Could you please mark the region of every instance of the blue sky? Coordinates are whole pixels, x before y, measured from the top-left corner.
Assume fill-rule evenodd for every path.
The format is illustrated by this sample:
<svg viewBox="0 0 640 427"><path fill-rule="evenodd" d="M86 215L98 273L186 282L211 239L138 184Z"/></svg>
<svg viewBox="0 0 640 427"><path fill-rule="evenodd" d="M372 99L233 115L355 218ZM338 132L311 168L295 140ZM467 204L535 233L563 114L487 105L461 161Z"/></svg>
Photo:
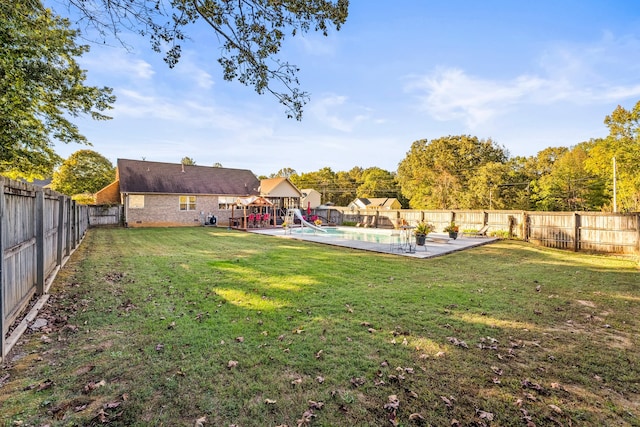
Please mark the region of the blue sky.
<svg viewBox="0 0 640 427"><path fill-rule="evenodd" d="M126 50L116 44L94 45L81 60L90 84L111 86L118 99L107 123L83 119L75 121L97 151L115 163L117 158L178 162L187 155L201 165L220 163L225 167L251 169L256 175L268 175L286 167L301 173L328 167L335 171L376 166L394 172L414 140L466 134L492 139L507 149L512 156L532 156L546 147L569 146L608 134L602 120L619 105L630 109L640 98L640 2L628 0L445 1L409 0L393 1L351 0L348 20L339 32L333 31L327 38L315 33L287 40L280 56L299 66L302 87L312 95L301 122L286 118L284 109L271 94L260 96L249 87L224 81L217 61L218 39L204 25L192 28L193 39L184 45L182 61L172 70L151 50L147 39L127 35L131 49ZM64 158L84 146L59 144L56 149Z"/></svg>

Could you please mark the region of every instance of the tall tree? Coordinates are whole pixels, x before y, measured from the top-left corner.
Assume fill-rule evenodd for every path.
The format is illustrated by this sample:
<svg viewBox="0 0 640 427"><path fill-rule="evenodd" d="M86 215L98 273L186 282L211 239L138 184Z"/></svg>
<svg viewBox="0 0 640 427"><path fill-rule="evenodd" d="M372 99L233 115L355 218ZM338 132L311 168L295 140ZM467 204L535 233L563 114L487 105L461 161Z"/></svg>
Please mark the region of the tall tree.
<svg viewBox="0 0 640 427"><path fill-rule="evenodd" d="M550 173L540 177L537 183L539 199L536 203L540 209L552 211L587 211L600 209L605 199L603 181L589 173L585 168L585 164L592 143L581 143L567 151L553 163L553 167Z"/></svg>
<svg viewBox="0 0 640 427"><path fill-rule="evenodd" d="M605 118L605 123L609 129L609 134L605 139L596 140L585 167L591 172L598 175L607 182L607 186L611 195L613 191L613 159L615 158L617 167L616 180L617 202L621 210L632 211L640 211L640 100L630 111L620 106Z"/></svg>
<svg viewBox="0 0 640 427"><path fill-rule="evenodd" d="M79 150L74 153L67 159L62 164L54 174L51 185L53 189L64 194L70 195L74 195L82 193L94 193L103 188L115 180L115 168L109 160L95 151L89 150Z"/></svg>
<svg viewBox="0 0 640 427"><path fill-rule="evenodd" d="M395 174L377 167L366 168L362 173L362 179L357 191L358 197L365 197L369 198L374 197L387 197L396 198L400 190L396 180Z"/></svg>
<svg viewBox="0 0 640 427"><path fill-rule="evenodd" d="M181 54L181 45L188 36L186 26L201 20L213 29L216 42L221 42L221 55L218 61L222 68L225 80L236 80L245 85L252 86L260 94L268 92L275 96L285 107L288 116L301 120L304 105L308 98L308 93L300 90L297 75L299 70L297 66L279 58L278 54L288 34L292 36L312 30L321 32L325 37L333 25L338 31L347 19L349 0L243 0L239 1L219 0L66 0L69 4L78 9L85 18L86 24L95 28L104 36L110 33L116 35L123 30L130 30L150 37L153 50L164 53L166 62L172 67L178 62Z"/></svg>
<svg viewBox="0 0 640 427"><path fill-rule="evenodd" d="M448 209L465 207L465 200L470 198L465 196L470 178L476 174L480 166L489 162L504 163L508 157L508 152L490 139L486 140L480 140L475 136L450 136L432 140L419 140L414 142L406 156L400 163L398 169L398 180L404 196L408 198L411 207L416 208Z"/></svg>
<svg viewBox="0 0 640 427"><path fill-rule="evenodd" d="M270 177L273 178L279 177L284 178L288 178L296 174L296 172L293 168L287 167L281 169L277 172L271 175Z"/></svg>
<svg viewBox="0 0 640 427"><path fill-rule="evenodd" d="M54 152L54 140L66 143L89 143L70 119L84 113L98 120L110 119L101 112L110 108L115 99L111 94L111 89L85 85L86 73L79 66L75 59L88 51L88 46L76 44L77 32L70 29L69 21L61 18L45 8L39 0L0 1L0 146L0 173L16 178L34 179L50 176L54 168L62 159Z"/></svg>

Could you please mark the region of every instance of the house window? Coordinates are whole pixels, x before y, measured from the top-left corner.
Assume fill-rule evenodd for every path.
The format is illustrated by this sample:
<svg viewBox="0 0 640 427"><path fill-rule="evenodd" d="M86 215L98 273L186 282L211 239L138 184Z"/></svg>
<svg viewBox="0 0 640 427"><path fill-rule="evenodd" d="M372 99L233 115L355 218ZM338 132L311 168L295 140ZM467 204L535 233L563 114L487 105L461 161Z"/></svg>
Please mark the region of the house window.
<svg viewBox="0 0 640 427"><path fill-rule="evenodd" d="M196 196L180 196L179 199L180 210L183 211L191 211L196 209Z"/></svg>
<svg viewBox="0 0 640 427"><path fill-rule="evenodd" d="M218 209L221 210L228 210L232 208L235 204L237 197L223 196L219 196L218 199Z"/></svg>
<svg viewBox="0 0 640 427"><path fill-rule="evenodd" d="M140 209L144 208L144 195L129 195L128 198L128 204L130 209Z"/></svg>

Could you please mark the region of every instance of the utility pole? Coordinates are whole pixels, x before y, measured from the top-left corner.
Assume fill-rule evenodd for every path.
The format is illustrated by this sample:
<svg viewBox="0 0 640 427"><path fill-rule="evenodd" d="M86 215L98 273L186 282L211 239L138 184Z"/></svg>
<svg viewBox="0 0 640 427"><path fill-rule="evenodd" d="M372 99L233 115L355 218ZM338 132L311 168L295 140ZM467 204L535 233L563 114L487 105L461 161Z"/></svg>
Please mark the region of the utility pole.
<svg viewBox="0 0 640 427"><path fill-rule="evenodd" d="M613 212L616 213L617 211L617 195L616 174L616 159L614 155L613 160Z"/></svg>

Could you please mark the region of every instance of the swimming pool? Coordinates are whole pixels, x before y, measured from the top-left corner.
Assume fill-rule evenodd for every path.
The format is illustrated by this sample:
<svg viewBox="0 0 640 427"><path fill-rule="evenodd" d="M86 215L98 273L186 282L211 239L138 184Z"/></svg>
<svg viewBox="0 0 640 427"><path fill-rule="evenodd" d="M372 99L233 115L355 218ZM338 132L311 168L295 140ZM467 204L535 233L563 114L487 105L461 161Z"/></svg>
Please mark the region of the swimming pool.
<svg viewBox="0 0 640 427"><path fill-rule="evenodd" d="M322 227L326 232L320 231L307 227L303 227L299 228L291 228L291 235L312 235L319 238L336 239L354 240L366 242L389 244L393 238L397 240L397 236L392 236L392 230L344 227Z"/></svg>
<svg viewBox="0 0 640 427"><path fill-rule="evenodd" d="M402 242L414 238L412 234L401 236L403 232L399 230L349 227L322 227L326 232L315 230L308 227L283 229L284 228L259 228L246 230L254 233L268 235L281 238L290 238L312 242L363 250L417 258L427 258L438 256L472 247L483 245L498 240L494 238L479 239L467 238L459 238L455 240L448 239L446 235L433 234L433 240L427 240L426 246L416 247L414 251L408 251L402 250ZM442 237L437 241L435 237Z"/></svg>

